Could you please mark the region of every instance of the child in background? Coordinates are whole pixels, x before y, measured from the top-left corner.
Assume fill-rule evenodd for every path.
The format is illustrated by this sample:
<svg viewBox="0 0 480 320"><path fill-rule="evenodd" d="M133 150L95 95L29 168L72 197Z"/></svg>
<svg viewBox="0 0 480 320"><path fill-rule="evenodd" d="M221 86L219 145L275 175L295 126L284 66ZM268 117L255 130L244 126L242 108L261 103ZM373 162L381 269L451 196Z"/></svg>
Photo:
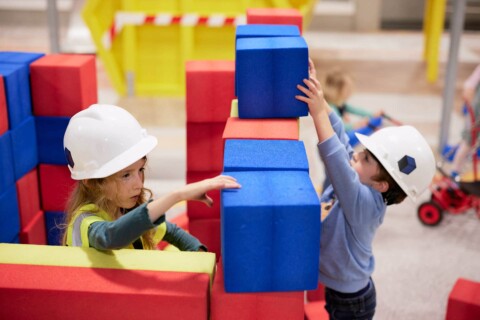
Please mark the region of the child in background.
<svg viewBox="0 0 480 320"><path fill-rule="evenodd" d="M198 240L175 225L165 221L165 212L178 202L185 200L194 200L201 201L211 206L213 201L205 193L211 190L240 187L233 177L221 176L190 184L154 200L150 191L144 187L144 171L147 160L146 156L157 144L157 139L146 132L132 115L120 107L109 105L92 105L88 109L81 111L72 117L65 132L64 141L65 152L72 179L78 180L67 205L66 228L63 240L64 245L73 246L92 247L102 250L126 248L145 249L156 249L157 244L162 240L169 242L183 251L206 251L205 247Z"/></svg>
<svg viewBox="0 0 480 320"><path fill-rule="evenodd" d="M324 98L320 84L315 77L314 66L310 60L310 80L304 79L304 86L298 85L298 89L306 96L298 95L296 99L306 102L318 136L318 148L331 184L321 195L322 217L326 215L322 223L319 280L325 285L326 309L331 319L373 319L376 306L376 293L374 283L371 278L375 264L372 249L372 244L377 228L382 224L387 206L401 202L408 196L415 200L429 185L435 173L435 162L433 153L426 141L416 129L410 126L390 127L378 130L371 137L356 134L365 149L354 153L348 142L343 123Z"/></svg>
<svg viewBox="0 0 480 320"><path fill-rule="evenodd" d="M336 68L326 72L323 83L323 87L324 97L332 109L343 121L346 132L359 129L369 125L370 118L380 116L383 112L379 112L375 114L357 107L353 106L347 102L353 93L354 85L352 78L346 73L341 70ZM353 123L350 115L354 115L363 118L359 122Z"/></svg>
<svg viewBox="0 0 480 320"><path fill-rule="evenodd" d="M480 65L478 65L474 71L470 76L464 83L463 90L463 98L474 110L475 119L477 122L480 118ZM466 158L470 152L472 147L472 136L471 132L472 128L470 126L466 126L462 133L462 140L460 144L453 160L451 175L454 179L458 178L460 172L464 164Z"/></svg>

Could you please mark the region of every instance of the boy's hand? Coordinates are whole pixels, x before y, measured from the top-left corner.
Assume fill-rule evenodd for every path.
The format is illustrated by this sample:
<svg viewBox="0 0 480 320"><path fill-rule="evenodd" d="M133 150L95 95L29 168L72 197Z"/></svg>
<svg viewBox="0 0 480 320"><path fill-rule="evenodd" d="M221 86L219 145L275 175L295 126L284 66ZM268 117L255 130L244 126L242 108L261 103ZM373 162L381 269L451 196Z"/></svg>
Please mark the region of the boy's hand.
<svg viewBox="0 0 480 320"><path fill-rule="evenodd" d="M315 116L324 111L328 111L328 104L325 100L323 95L323 91L321 90L321 86L319 82L316 78L310 77L310 80L304 79L303 81L306 86L298 85L297 84L297 88L307 96L297 95L296 98L297 99L306 103L307 103L311 116Z"/></svg>
<svg viewBox="0 0 480 320"><path fill-rule="evenodd" d="M317 78L316 73L315 65L314 65L313 61L309 56L309 77L312 78L312 77L316 79Z"/></svg>
<svg viewBox="0 0 480 320"><path fill-rule="evenodd" d="M237 182L235 178L228 176L220 175L210 179L206 179L198 182L189 184L182 188L181 192L183 200L194 200L204 202L207 206L211 207L213 205L213 201L207 194L207 192L213 190L217 190L233 188L241 188L240 184Z"/></svg>

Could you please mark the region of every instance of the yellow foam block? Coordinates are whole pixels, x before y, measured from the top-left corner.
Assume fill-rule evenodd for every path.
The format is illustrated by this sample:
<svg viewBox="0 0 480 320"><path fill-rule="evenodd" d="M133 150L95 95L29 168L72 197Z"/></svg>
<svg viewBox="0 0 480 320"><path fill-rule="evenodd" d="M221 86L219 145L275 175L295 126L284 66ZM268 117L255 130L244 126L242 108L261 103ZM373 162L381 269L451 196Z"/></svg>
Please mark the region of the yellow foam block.
<svg viewBox="0 0 480 320"><path fill-rule="evenodd" d="M138 270L165 271L179 272L202 273L209 274L211 284L212 283L215 270L215 254L206 252L186 252L126 249L107 251L101 251L91 248L70 247L18 244L0 244L0 264L18 264L79 267L96 268L104 268Z"/></svg>
<svg viewBox="0 0 480 320"><path fill-rule="evenodd" d="M233 99L231 103L231 108L230 117L238 117L238 99Z"/></svg>

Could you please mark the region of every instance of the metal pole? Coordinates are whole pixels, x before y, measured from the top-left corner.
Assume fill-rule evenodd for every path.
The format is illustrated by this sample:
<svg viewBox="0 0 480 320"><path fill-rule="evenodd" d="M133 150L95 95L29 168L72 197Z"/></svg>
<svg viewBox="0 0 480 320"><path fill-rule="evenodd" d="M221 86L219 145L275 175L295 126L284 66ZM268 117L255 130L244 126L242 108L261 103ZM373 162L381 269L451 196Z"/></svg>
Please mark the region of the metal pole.
<svg viewBox="0 0 480 320"><path fill-rule="evenodd" d="M47 0L47 15L49 31L50 43L50 49L51 53L60 53L59 34L59 30L58 15L57 4L56 0Z"/></svg>
<svg viewBox="0 0 480 320"><path fill-rule="evenodd" d="M454 6L450 24L450 43L448 61L446 72L446 77L443 95L443 104L440 130L439 151L441 154L447 142L449 134L451 113L454 101L455 86L457 75L458 57L461 35L463 31L464 21L464 16L466 4L466 0L454 0L453 3Z"/></svg>

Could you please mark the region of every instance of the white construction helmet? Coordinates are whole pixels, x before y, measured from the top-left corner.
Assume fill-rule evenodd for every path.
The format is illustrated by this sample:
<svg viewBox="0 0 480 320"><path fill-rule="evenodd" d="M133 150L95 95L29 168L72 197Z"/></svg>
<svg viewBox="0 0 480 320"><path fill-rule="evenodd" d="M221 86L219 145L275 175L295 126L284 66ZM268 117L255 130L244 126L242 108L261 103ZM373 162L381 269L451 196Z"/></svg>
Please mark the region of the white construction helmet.
<svg viewBox="0 0 480 320"><path fill-rule="evenodd" d="M406 194L415 202L418 196L428 188L434 176L436 168L435 159L432 150L425 139L416 128L409 126L400 126L383 128L369 136L356 133L358 139L378 160Z"/></svg>
<svg viewBox="0 0 480 320"><path fill-rule="evenodd" d="M149 153L157 144L157 140L154 136L148 135L146 131L130 113L119 107L112 105L106 105L94 104L88 108L75 114L70 120L64 136L64 149L72 179L77 180L107 177L129 166Z"/></svg>

